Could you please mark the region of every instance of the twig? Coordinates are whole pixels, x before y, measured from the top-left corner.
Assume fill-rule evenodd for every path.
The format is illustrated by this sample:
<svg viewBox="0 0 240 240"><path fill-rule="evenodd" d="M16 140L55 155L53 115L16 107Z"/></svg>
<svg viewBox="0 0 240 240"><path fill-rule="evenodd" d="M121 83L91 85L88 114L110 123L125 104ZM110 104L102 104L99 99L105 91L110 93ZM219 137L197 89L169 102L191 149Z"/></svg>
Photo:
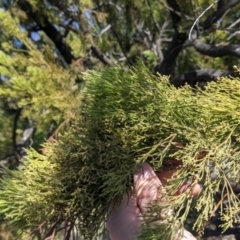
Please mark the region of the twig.
<svg viewBox="0 0 240 240"><path fill-rule="evenodd" d="M240 31L237 31L235 32L228 37L227 40L229 40L234 37L237 36L239 36L240 35Z"/></svg>
<svg viewBox="0 0 240 240"><path fill-rule="evenodd" d="M146 0L146 3L147 7L151 13L151 17L157 30L158 30L160 33L161 29L158 22L156 20L154 16L153 11L151 4L149 0Z"/></svg>
<svg viewBox="0 0 240 240"><path fill-rule="evenodd" d="M100 37L106 32L112 28L112 24L108 24L104 29L103 28L99 34L99 38Z"/></svg>
<svg viewBox="0 0 240 240"><path fill-rule="evenodd" d="M194 28L197 23L202 16L211 8L213 8L211 7L219 1L220 0L215 0L215 2L213 3L202 12L197 18L194 22L190 30L189 35L189 40L191 40L191 35Z"/></svg>
<svg viewBox="0 0 240 240"><path fill-rule="evenodd" d="M122 52L129 63L129 59L124 46L123 45L121 40L116 30L114 30L116 29L112 27L111 30L112 28L112 32L115 37L116 38L119 45L122 51Z"/></svg>
<svg viewBox="0 0 240 240"><path fill-rule="evenodd" d="M95 57L97 57L100 61L106 65L112 65L112 64L111 60L106 57L103 53L102 54L100 50L96 45L92 45L91 48L90 48Z"/></svg>
<svg viewBox="0 0 240 240"><path fill-rule="evenodd" d="M60 129L66 124L70 121L70 118L68 118L64 120L58 127L54 132L48 139L47 141L51 142L51 141L54 137L55 139Z"/></svg>
<svg viewBox="0 0 240 240"><path fill-rule="evenodd" d="M29 237L33 237L33 238L38 234L42 232L44 225L48 224L47 223L46 219L45 221L44 221L40 224L38 225L36 229L31 232L27 237L26 239L29 239Z"/></svg>
<svg viewBox="0 0 240 240"><path fill-rule="evenodd" d="M59 220L54 224L53 225L49 230L45 236L44 238L43 236L43 240L53 240L57 232L57 228L59 224L60 225L62 222L62 220Z"/></svg>
<svg viewBox="0 0 240 240"><path fill-rule="evenodd" d="M52 143L54 139L58 139L57 138L58 133L63 126L70 121L71 118L67 118L69 119L66 119L61 123L50 137L48 137L47 141L48 143ZM44 147L40 149L42 154L44 154L42 155L46 154L48 148L49 147L45 146Z"/></svg>
<svg viewBox="0 0 240 240"><path fill-rule="evenodd" d="M239 23L240 22L240 18L236 20L236 21L226 28L228 30L229 30Z"/></svg>
<svg viewBox="0 0 240 240"><path fill-rule="evenodd" d="M217 10L212 14L208 17L207 18L201 25L203 28L203 30L209 29L214 23L221 19L228 10L240 3L240 0L230 0L226 3L224 4L219 6Z"/></svg>
<svg viewBox="0 0 240 240"><path fill-rule="evenodd" d="M71 233L74 227L74 223L70 223L72 224L66 229L66 237L65 235L64 240L70 240L71 236Z"/></svg>
<svg viewBox="0 0 240 240"><path fill-rule="evenodd" d="M69 23L66 25L62 23L58 23L58 25L66 29L66 31L72 31L77 34L80 34L81 33L80 30L78 30L70 25ZM64 36L65 38L67 34L65 32Z"/></svg>
<svg viewBox="0 0 240 240"><path fill-rule="evenodd" d="M161 1L160 4L167 8L169 10L173 12L180 17L181 17L187 20L194 20L192 17L182 13L180 11L176 11L178 10L172 8L172 7L167 4L165 4L165 3Z"/></svg>

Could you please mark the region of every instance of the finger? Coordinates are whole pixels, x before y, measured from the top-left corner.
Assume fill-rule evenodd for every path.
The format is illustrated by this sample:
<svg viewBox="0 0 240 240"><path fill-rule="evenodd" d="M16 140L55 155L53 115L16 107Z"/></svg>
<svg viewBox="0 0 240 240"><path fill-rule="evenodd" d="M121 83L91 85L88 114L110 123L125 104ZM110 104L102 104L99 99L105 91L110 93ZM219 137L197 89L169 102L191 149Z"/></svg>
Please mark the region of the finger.
<svg viewBox="0 0 240 240"><path fill-rule="evenodd" d="M202 189L201 185L200 184L196 184L191 188L190 192L190 196L195 196L199 195ZM186 183L184 184L183 184L177 192L176 195L178 195L184 192L189 188L190 188L191 183Z"/></svg>
<svg viewBox="0 0 240 240"><path fill-rule="evenodd" d="M154 203L157 199L162 198L162 201L166 201L165 197L164 199L165 190L161 182L151 167L148 163L144 163L141 168L134 176L135 189L137 200L138 207L139 207L142 212L144 212L148 209L150 205Z"/></svg>
<svg viewBox="0 0 240 240"><path fill-rule="evenodd" d="M143 217L146 217L148 209L152 204L156 204L156 200L157 200L166 204L167 200L164 196L165 190L161 182L149 164L145 163L142 167L134 176L135 194L131 196L125 196L122 202L118 208L110 208L111 213L107 222L107 227L111 240L134 240L136 236L140 233L141 229L141 224L143 220ZM196 240L189 232L184 229L177 233L174 240ZM172 211L168 212L164 211L162 215L172 214ZM154 223L157 224L161 224L162 220Z"/></svg>
<svg viewBox="0 0 240 240"><path fill-rule="evenodd" d="M146 212L151 203L158 198L158 187L162 185L160 181L148 163L142 165L141 169L134 175L134 188L135 192L132 196L125 195L123 200L121 204L116 208L110 207L110 215L107 222L107 227L111 240L134 240L141 231L141 226L143 219L142 213Z"/></svg>
<svg viewBox="0 0 240 240"><path fill-rule="evenodd" d="M168 182L168 181L172 179L175 172L179 170L177 169L173 169L173 170L157 172L156 174L159 179L163 185L164 187ZM192 188L190 192L191 197L192 196L196 196L200 193L202 188L200 184L195 184ZM192 182L188 183L184 183L178 190L174 195L178 195L184 192L190 187L191 187Z"/></svg>
<svg viewBox="0 0 240 240"><path fill-rule="evenodd" d="M137 206L136 197L134 196L129 196L126 194L121 204L117 208L112 206L110 208L110 215L107 222L106 226L111 240L134 240L136 236L140 233L141 229L141 214L138 207Z"/></svg>
<svg viewBox="0 0 240 240"><path fill-rule="evenodd" d="M175 240L197 240L190 232L184 229L180 229L176 235L174 239Z"/></svg>
<svg viewBox="0 0 240 240"><path fill-rule="evenodd" d="M167 199L165 196L166 192L158 176L153 170L149 164L144 163L141 168L134 176L135 188L137 199L137 204L145 220L148 212L150 205L156 204L167 203ZM189 232L182 227L175 235L174 240L196 240L196 238ZM153 223L155 225L162 224L164 220L171 214L173 214L173 211L169 209L165 211L162 211L161 215L162 219ZM173 174L173 170L172 172L164 173L162 176L169 179ZM177 221L176 224L177 226Z"/></svg>
<svg viewBox="0 0 240 240"><path fill-rule="evenodd" d="M169 180L171 180L173 178L173 174L178 171L178 169L174 169L172 170L164 171L156 172L156 174L159 179L163 185L163 186L167 184Z"/></svg>

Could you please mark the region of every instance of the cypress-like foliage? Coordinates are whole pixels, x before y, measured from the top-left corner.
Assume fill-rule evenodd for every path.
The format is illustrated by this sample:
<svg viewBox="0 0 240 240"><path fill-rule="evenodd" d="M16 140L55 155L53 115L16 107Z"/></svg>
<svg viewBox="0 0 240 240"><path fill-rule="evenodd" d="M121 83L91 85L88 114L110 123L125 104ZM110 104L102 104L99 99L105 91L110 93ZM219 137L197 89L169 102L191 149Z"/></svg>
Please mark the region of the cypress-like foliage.
<svg viewBox="0 0 240 240"><path fill-rule="evenodd" d="M173 232L171 222L178 219L180 224L184 224L190 210L195 208L198 213L194 227L200 233L207 220L215 213L217 207L223 206L223 202L228 202L222 214L225 229L238 219L237 214L239 210L239 198L234 192L233 183L238 183L240 166L239 160L240 154L239 143L240 123L239 102L240 83L238 79L231 79L223 78L217 83L209 83L204 91L198 88L193 89L188 86L178 89L169 84L167 77L152 75L143 64L139 63L137 66L127 69L116 67L107 68L102 71L94 71L85 73L85 86L81 93L81 101L77 102L70 121L56 141L44 145L44 154L40 154L33 149L29 150L26 159L17 171L8 171L1 183L0 199L0 210L17 227L27 230L34 230L36 226L44 222L48 228L67 221L75 224L86 239L92 239L97 236L106 219L108 207L114 199L120 201L124 194L128 193L133 183L132 178L133 173L139 168L139 163L148 162L157 170L161 167L164 159L171 157L182 160L182 167L167 187L170 202L168 206L175 209L176 214L164 225L153 228L146 225L141 239L159 239L168 238ZM199 182L203 184L203 188L200 195L194 198L189 198L189 190L177 197L170 196L187 178L192 178L191 187ZM214 197L219 190L222 194L221 200L216 202ZM179 142L183 144L183 149L172 146L172 142ZM199 161L198 154L202 151L207 151L206 156ZM162 231L163 227L170 231ZM152 211L159 211L160 207Z"/></svg>

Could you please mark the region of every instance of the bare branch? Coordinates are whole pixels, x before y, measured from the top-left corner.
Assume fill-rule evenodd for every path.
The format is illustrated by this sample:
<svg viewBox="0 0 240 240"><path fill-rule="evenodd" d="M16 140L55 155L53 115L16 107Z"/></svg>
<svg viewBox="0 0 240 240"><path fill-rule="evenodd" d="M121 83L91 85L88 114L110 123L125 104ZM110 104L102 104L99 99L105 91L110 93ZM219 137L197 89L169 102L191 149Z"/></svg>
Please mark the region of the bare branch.
<svg viewBox="0 0 240 240"><path fill-rule="evenodd" d="M208 6L197 18L194 22L189 32L189 40L193 39L191 37L191 35L193 30L195 26L195 24L196 26L198 22L201 17L211 8L212 8L215 3L217 3L218 0L215 0L215 2Z"/></svg>
<svg viewBox="0 0 240 240"><path fill-rule="evenodd" d="M160 33L161 29L159 23L157 22L154 16L152 7L150 1L151 0L146 0L146 3L147 7L151 14L151 17L155 26L156 30L158 30Z"/></svg>
<svg viewBox="0 0 240 240"><path fill-rule="evenodd" d="M103 28L99 34L99 38L100 37L106 32L112 28L112 24L108 24L104 29Z"/></svg>
<svg viewBox="0 0 240 240"><path fill-rule="evenodd" d="M52 41L53 41L63 57L68 64L70 64L74 59L74 57L71 52L71 48L65 43L61 34L48 20L48 19L45 18L44 21L44 25L41 26L41 28Z"/></svg>
<svg viewBox="0 0 240 240"><path fill-rule="evenodd" d="M72 224L68 227L66 227L66 236L64 236L64 240L70 240L71 238L71 234L74 227L74 223L70 223Z"/></svg>
<svg viewBox="0 0 240 240"><path fill-rule="evenodd" d="M158 39L157 39L156 43L153 44L153 47L154 53L158 56L158 60L159 58L161 62L162 61L164 57L163 58L163 54L161 46L163 44L160 44L166 40L166 39L163 38L164 33L166 30L169 24L169 21L165 21L160 30ZM170 40L171 42L171 39Z"/></svg>
<svg viewBox="0 0 240 240"><path fill-rule="evenodd" d="M227 40L230 40L232 38L240 35L240 31L237 31L235 32L228 37Z"/></svg>
<svg viewBox="0 0 240 240"><path fill-rule="evenodd" d="M61 34L48 19L46 15L45 17L42 12L41 15L42 15L41 20L38 16L35 11L33 11L32 7L28 2L18 1L17 3L20 8L25 10L23 11L27 11L29 16L36 22L37 26L40 29L45 32L45 33L54 43L59 51L66 62L68 64L70 64L74 58L74 57L71 51L71 48L65 43L63 38L64 38Z"/></svg>
<svg viewBox="0 0 240 240"><path fill-rule="evenodd" d="M160 4L161 4L169 10L173 12L183 19L190 20L195 20L190 16L175 10L171 7L163 2L160 2Z"/></svg>
<svg viewBox="0 0 240 240"><path fill-rule="evenodd" d="M20 117L22 111L21 107L20 109L17 109L14 119L13 126L13 132L12 136L13 146L14 153L16 151L17 143L17 139L16 141L17 133L16 135L18 121Z"/></svg>
<svg viewBox="0 0 240 240"><path fill-rule="evenodd" d="M217 4L217 8L218 10L222 8L226 3L226 0L219 0Z"/></svg>
<svg viewBox="0 0 240 240"><path fill-rule="evenodd" d="M124 45L123 45L118 33L114 27L110 28L112 29L112 32L118 43L121 49L124 56L127 60L129 63L129 59L125 48Z"/></svg>
<svg viewBox="0 0 240 240"><path fill-rule="evenodd" d="M225 4L220 4L217 10L212 14L204 21L202 25L203 29L204 30L209 29L212 25L212 24L217 22L225 13L227 11L231 8L240 3L240 0L232 0Z"/></svg>
<svg viewBox="0 0 240 240"><path fill-rule="evenodd" d="M90 46L92 47L90 48L94 56L98 58L100 61L106 65L112 65L112 64L111 60L106 57L103 53L102 54L100 50L95 44L94 46Z"/></svg>
<svg viewBox="0 0 240 240"><path fill-rule="evenodd" d="M189 34L189 40L194 39L196 38L191 37L193 31L194 34L195 25L199 22L198 21L205 13L207 11L216 3L218 3L218 6L216 11L212 14L203 22L198 25L201 26L202 30L202 32L205 30L209 29L211 27L215 25L213 24L219 23L230 10L233 7L239 3L240 3L240 0L233 0L227 3L226 4L224 0L215 0L215 2L210 5L209 6L209 7L205 9L203 13L197 18L192 26L191 26Z"/></svg>
<svg viewBox="0 0 240 240"><path fill-rule="evenodd" d="M187 83L190 85L194 85L198 82L205 82L214 81L218 79L219 77L228 76L236 77L239 76L239 73L234 71L224 72L214 69L200 69L198 70L194 70L183 75L174 79L171 79L170 81L174 86L179 87L180 87L186 84Z"/></svg>
<svg viewBox="0 0 240 240"><path fill-rule="evenodd" d="M0 165L5 167L7 166L12 169L17 167L19 164L19 160L23 158L25 156L26 152L24 148L25 148L32 144L27 144L34 134L35 128L31 123L23 132L22 137L18 143L16 143L16 133L14 133L16 131L17 127L17 121L20 115L18 112L19 116L15 116L14 127L13 134L14 142L14 148L13 153L9 154L2 159L0 161ZM2 172L0 169L0 174L2 174Z"/></svg>
<svg viewBox="0 0 240 240"><path fill-rule="evenodd" d="M233 23L226 28L228 30L229 30L239 23L240 22L240 18L238 19Z"/></svg>
<svg viewBox="0 0 240 240"><path fill-rule="evenodd" d="M167 0L167 3L170 8L170 14L172 19L173 29L174 27L175 31L178 31L178 25L181 21L181 15L177 14L182 11L180 9L180 8L176 0Z"/></svg>
<svg viewBox="0 0 240 240"><path fill-rule="evenodd" d="M57 220L55 224L53 224L47 233L44 237L43 240L53 240L57 233L57 230L60 225L62 222L62 220Z"/></svg>
<svg viewBox="0 0 240 240"><path fill-rule="evenodd" d="M235 45L217 46L204 43L197 39L192 42L192 43L194 47L199 53L213 57L233 56L240 58L240 47L239 45Z"/></svg>
<svg viewBox="0 0 240 240"><path fill-rule="evenodd" d="M73 27L69 24L58 23L59 26L65 28L67 32L68 31L71 31L77 34L80 34L81 33L80 30L77 29Z"/></svg>
<svg viewBox="0 0 240 240"><path fill-rule="evenodd" d="M181 51L183 47L183 45L187 39L187 35L184 33L175 33L175 34L167 50L164 55L164 59L160 64L155 67L155 72L157 72L163 75L173 75L176 61L176 59Z"/></svg>
<svg viewBox="0 0 240 240"><path fill-rule="evenodd" d="M172 23L175 30L175 33L169 46L167 50L164 54L164 58L161 64L157 65L155 68L155 72L157 72L163 75L173 75L176 61L177 58L182 49L184 43L187 39L187 37L185 33L179 33L178 30L178 24L180 23L181 19L181 15L177 14L180 12L180 8L176 0L167 0L167 3L170 8L170 14L172 19Z"/></svg>
<svg viewBox="0 0 240 240"><path fill-rule="evenodd" d="M179 33L174 35L172 41L169 46L168 50L166 51L164 55L164 59L161 64L160 64L155 67L155 71L161 74L168 75L172 75L173 78L175 63L177 58L183 47L183 45L187 39L187 31L184 33ZM227 11L239 3L240 3L240 0L232 0L227 3L223 5L223 1L220 2L216 11L207 18L204 22L199 24L202 28L204 30L205 30L211 27L213 23L217 22Z"/></svg>

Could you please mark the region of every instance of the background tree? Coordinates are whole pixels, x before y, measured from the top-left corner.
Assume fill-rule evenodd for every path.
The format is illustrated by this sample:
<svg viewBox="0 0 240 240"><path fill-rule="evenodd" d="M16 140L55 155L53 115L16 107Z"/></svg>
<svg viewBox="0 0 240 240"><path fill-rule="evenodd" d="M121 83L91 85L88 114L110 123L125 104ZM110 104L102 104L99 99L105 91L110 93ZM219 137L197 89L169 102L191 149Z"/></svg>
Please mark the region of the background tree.
<svg viewBox="0 0 240 240"><path fill-rule="evenodd" d="M0 99L1 113L0 123L2 130L0 134L1 158L3 164L13 168L19 165L19 161L25 157L25 148L31 146L39 152L45 152L41 144L48 138L49 143L58 136L58 132L68 127L68 122L75 116L82 103L83 72L93 69L98 70L111 65L118 65L124 67L128 67L135 64L140 57L152 72L170 76L171 83L176 86L182 86L187 83L193 86L197 83L202 86L208 81L215 80L220 76L238 76L238 72L234 71L233 65L238 65L239 49L238 29L240 1L234 0L229 1L219 0L197 23L189 37L190 30L194 22L204 9L209 6L209 1L177 1L173 0L161 1L136 0L131 2L127 1L46 1L20 0L18 1L1 1L0 22L0 51Z"/></svg>

